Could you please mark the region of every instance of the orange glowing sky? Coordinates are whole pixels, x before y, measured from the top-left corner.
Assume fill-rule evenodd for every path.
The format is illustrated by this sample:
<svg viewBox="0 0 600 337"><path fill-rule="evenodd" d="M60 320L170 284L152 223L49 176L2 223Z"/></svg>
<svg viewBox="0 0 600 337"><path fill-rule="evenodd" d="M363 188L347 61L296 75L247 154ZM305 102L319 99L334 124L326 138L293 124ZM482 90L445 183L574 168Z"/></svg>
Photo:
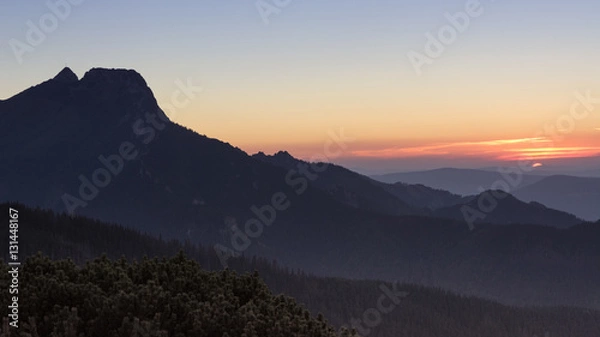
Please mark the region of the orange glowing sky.
<svg viewBox="0 0 600 337"><path fill-rule="evenodd" d="M308 159L321 151L330 131L342 129L355 139L342 156L366 159L387 159L428 157L433 158L470 158L477 167L477 162L512 161L521 159L536 160L599 156L600 152L600 104L589 111L577 108L585 118L575 119L571 117L570 110L576 100L572 90L567 89L548 91L554 93L547 96L540 87L537 93L522 94L523 83L487 91L495 84L477 88L474 84L465 85L460 89L446 87L425 89L414 85L411 89L407 82L406 87L395 89L406 94L394 93L392 89L382 86L371 90L358 88L349 83L338 88L339 92L323 93L307 93L305 88L285 88L273 93L272 100L257 101L245 96L224 106L218 103L226 99L215 92L205 97L188 113L184 112L177 121L210 136L225 140L250 153L261 151L268 153L285 150L298 157ZM228 116L226 121L215 118L203 118L204 112L209 116Z"/></svg>
<svg viewBox="0 0 600 337"><path fill-rule="evenodd" d="M487 158L492 160L511 161L524 160L522 161L549 159L572 158L588 157L600 155L600 143L596 146L575 146L577 145L556 147L551 139L539 137L535 138L509 139L472 142L439 143L427 145L407 147L394 147L379 149L350 151L351 155L359 157L392 158L405 158L427 156L444 156L448 157L453 156L468 156L482 158Z"/></svg>

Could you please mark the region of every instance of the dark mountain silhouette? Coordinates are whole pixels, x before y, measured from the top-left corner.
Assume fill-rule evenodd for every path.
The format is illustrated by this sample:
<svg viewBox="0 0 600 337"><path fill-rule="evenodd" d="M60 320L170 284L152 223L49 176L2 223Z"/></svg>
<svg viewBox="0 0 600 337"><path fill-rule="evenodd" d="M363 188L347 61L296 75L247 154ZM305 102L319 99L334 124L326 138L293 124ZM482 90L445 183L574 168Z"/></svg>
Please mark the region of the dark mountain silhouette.
<svg viewBox="0 0 600 337"><path fill-rule="evenodd" d="M504 175L501 173L482 170L470 169L442 168L433 170L401 173L394 173L382 175L375 175L371 177L376 180L388 183L393 183L400 182L408 184L420 184L437 189L445 190L455 194L466 196L480 193L484 190L496 188L492 185L498 181L504 181L508 182L510 187L518 188L522 188L538 181L545 177L522 173L518 176L513 172Z"/></svg>
<svg viewBox="0 0 600 337"><path fill-rule="evenodd" d="M530 185L517 190L513 193L520 199L526 201L536 201L550 207L574 214L588 221L594 221L600 218L600 178L589 178L566 176L550 176Z"/></svg>
<svg viewBox="0 0 600 337"><path fill-rule="evenodd" d="M509 188L511 194L524 201L531 202L537 202L551 208L572 214L582 219L593 221L600 217L600 178L559 175L547 176L543 174L518 174L516 169L509 171L506 167L504 173L492 169L478 170L445 168L436 170L391 174L372 176L373 179L388 183L400 182L406 184L422 184L436 189L440 189L465 196L470 196L481 193L485 190L497 188ZM441 203L442 207L452 206L454 199L450 197L441 199L449 203ZM507 216L515 212L510 212Z"/></svg>
<svg viewBox="0 0 600 337"><path fill-rule="evenodd" d="M393 184L383 183L335 164L327 163L326 170L319 175L315 182L315 186L327 192L343 203L359 208L371 210L384 214L397 215L418 214L422 215L429 214L429 210L453 205L461 201L461 196L450 193L446 191L433 189L423 185L412 185L400 183ZM273 155L267 155L261 152L252 156L258 159L288 169L295 168L299 165L310 165L311 163L295 158L285 151L281 151Z"/></svg>
<svg viewBox="0 0 600 337"><path fill-rule="evenodd" d="M563 230L541 226L498 226L480 225L474 232L462 221L417 215L389 215L376 208L375 197L379 194L405 208L407 204L387 196L397 195L366 186L362 196L362 185L351 172L340 173L352 181L335 183L358 192L363 203L352 206L320 187L297 170L291 170L254 158L226 143L200 135L168 120L141 76L134 71L122 70L92 69L77 81L65 70L58 76L0 103L0 143L6 164L0 167L0 200L10 200L118 223L141 231L208 245L219 244L229 250L220 252L276 258L291 268L301 268L320 275L406 281L445 288L515 304L575 304L592 307L597 304L598 264L598 243L589 239L599 237L597 225L582 225ZM501 254L488 250L491 241Z"/></svg>
<svg viewBox="0 0 600 337"><path fill-rule="evenodd" d="M417 207L425 208L431 211L437 209L454 205L461 202L462 198L460 195L454 194L444 190L436 189L420 184L407 184L399 182L391 184L382 183L385 189L397 197L410 205Z"/></svg>
<svg viewBox="0 0 600 337"><path fill-rule="evenodd" d="M392 215L427 215L460 220L464 219L463 211L465 204L473 210L479 210L479 200L482 194L464 197L442 190L438 190L417 184L413 185L401 183L389 184L377 181L334 164L329 163L324 171L315 176L314 186L326 192L342 203L361 209ZM512 224L531 224L546 225L563 228L584 222L575 216L548 208L538 203L525 203L512 196L502 192L494 192L494 195L500 195L497 207L483 217L479 217L475 223ZM281 151L271 156L259 153L252 157L290 170L302 166L308 167L312 164L295 158L285 151Z"/></svg>
<svg viewBox="0 0 600 337"><path fill-rule="evenodd" d="M558 165L552 162L554 160L545 161L543 166L535 168L532 174L538 176L543 176L547 177L552 176L558 176L565 175L563 176L581 177L600 178L600 156L594 157L576 158L568 165ZM496 172L498 171L498 167L485 167L481 168L477 168L480 170Z"/></svg>
<svg viewBox="0 0 600 337"><path fill-rule="evenodd" d="M79 80L77 76L70 68L66 67L53 78L53 80L64 83L74 83L78 81Z"/></svg>
<svg viewBox="0 0 600 337"><path fill-rule="evenodd" d="M281 191L293 196L295 189L305 188L307 197L299 198L287 214L300 213L305 206L313 210L340 208L338 204L317 190L308 188L306 181L299 175L294 175L291 186L286 185L286 170L255 160L239 149L217 140L208 138L171 122L157 105L155 98L141 76L133 71L122 70L92 69L79 81L74 81L66 68L57 77L25 91L6 101L0 108L0 118L11 123L0 124L4 160L16 164L0 167L0 176L4 185L0 197L5 200L16 200L61 211L72 210L76 213L134 226L143 223L146 230L178 236L193 228L198 233L205 233L211 225L214 233L226 228L222 219L226 216L248 219L255 215L250 210L251 205L269 204L274 193ZM207 242L215 241L216 237L202 237Z"/></svg>
<svg viewBox="0 0 600 337"><path fill-rule="evenodd" d="M480 194L474 196L464 197L462 201L456 205L435 210L434 214L440 217L458 219L473 219L472 223L515 224L528 224L545 225L560 228L565 228L582 223L584 221L571 214L564 212L548 208L540 203L534 202L526 203L516 198L512 195L499 190L497 191L486 191Z"/></svg>
<svg viewBox="0 0 600 337"><path fill-rule="evenodd" d="M387 190L385 184L381 184L367 177L349 170L343 167L330 163L320 163L320 165L326 165L324 170L315 175L314 186L322 190L330 195L335 199L347 205L357 208L377 212L382 214L399 215L419 214L423 215L427 213L417 204L410 205ZM271 156L268 156L261 152L252 156L255 158L289 170L296 169L300 166L308 167L312 164L295 158L285 151L281 151Z"/></svg>

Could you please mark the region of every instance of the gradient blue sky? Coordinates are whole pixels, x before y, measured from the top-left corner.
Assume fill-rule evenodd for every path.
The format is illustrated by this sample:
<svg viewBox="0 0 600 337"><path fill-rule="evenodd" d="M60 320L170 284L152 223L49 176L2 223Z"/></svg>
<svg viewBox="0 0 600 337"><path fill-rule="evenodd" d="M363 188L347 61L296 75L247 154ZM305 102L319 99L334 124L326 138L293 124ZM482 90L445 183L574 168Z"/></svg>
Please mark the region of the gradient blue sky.
<svg viewBox="0 0 600 337"><path fill-rule="evenodd" d="M337 162L372 171L460 166L484 166L504 161L502 154L527 148L486 148L491 140L529 139L538 131L569 111L576 90L600 94L600 1L480 1L484 9L432 65L424 67L422 76L418 76L406 55L411 50L423 52L426 32L434 33L447 22L443 14L464 10L466 0L293 1L265 25L253 1L84 1L38 46L18 64L9 44L10 39L25 41L28 20L36 21L49 10L46 1L0 1L0 99L4 99L55 75L66 64L81 77L91 67L132 68L143 74L161 104L168 103L176 86L173 81L190 79L205 90L173 119L203 134L229 142L249 152L285 150L305 159L321 151L329 131L343 129L357 139ZM588 149L580 155L588 157L600 154L600 106L586 119L577 121L576 129L552 148ZM422 151L434 146L450 149L441 154Z"/></svg>

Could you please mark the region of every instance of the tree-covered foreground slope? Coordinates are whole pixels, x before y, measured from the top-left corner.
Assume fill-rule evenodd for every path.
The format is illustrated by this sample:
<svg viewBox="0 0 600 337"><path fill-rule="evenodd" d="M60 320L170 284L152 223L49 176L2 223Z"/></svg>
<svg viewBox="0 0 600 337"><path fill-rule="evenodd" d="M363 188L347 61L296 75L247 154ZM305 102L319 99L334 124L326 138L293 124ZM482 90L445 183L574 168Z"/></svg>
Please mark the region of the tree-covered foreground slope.
<svg viewBox="0 0 600 337"><path fill-rule="evenodd" d="M291 298L283 296L273 296L258 274L240 276L230 271L210 272L202 270L197 263L180 254L171 259L145 259L140 262L130 263L125 259L112 261L104 256L79 267L71 260L53 261L46 257L39 255L29 258L24 265L20 277L21 286L19 296L21 323L17 335L48 336L97 336L101 337L120 336L235 336L257 337L262 336L337 336L334 330L324 321L323 317L313 318L307 310L301 307ZM8 282L8 266L4 263L0 269L3 285ZM6 292L2 297L4 303L10 303ZM342 335L349 336L346 330Z"/></svg>
<svg viewBox="0 0 600 337"><path fill-rule="evenodd" d="M275 262L260 258L229 258L230 273L223 271L218 257L213 250L173 241L168 242L114 225L19 206L22 222L20 236L21 254L34 257L24 268L22 277L23 293L20 332L25 333L29 313L33 311L39 336L51 336L52 330L65 331L75 324L82 329L98 329L106 332L96 334L91 330L86 330L84 336L110 336L107 329L113 329L117 336L130 336L131 329L169 331L168 336L177 336L175 332L182 332L184 336L203 336L202 332L191 332L197 327L218 329L205 336L225 336L222 332L230 329L229 337L244 336L244 328L267 329L258 319L288 331L287 336L310 336L331 335L342 326L355 325L360 335L388 337L398 336L499 337L544 336L555 337L600 337L600 312L575 308L532 308L512 307L472 297L459 296L443 290L404 284L395 285L378 281L363 281L317 277L279 266ZM55 261L34 255L38 249L53 260L72 258L73 262ZM259 336L279 336L274 330L256 330ZM266 285L254 275L239 276L233 272L244 273L255 269ZM392 300L384 289L404 294ZM299 332L315 324L318 329L311 334ZM1 284L5 289L6 271L2 269ZM8 293L2 292L1 303L6 303ZM291 295L295 301L271 294ZM6 306L2 305L0 312L6 318ZM0 213L5 215L6 205L0 205ZM182 249L190 260L177 254ZM323 325L325 318L335 330ZM164 256L177 256L170 260L162 260ZM105 252L107 257L93 261ZM296 302L308 310L310 315L298 306ZM161 257L156 260L142 257Z"/></svg>

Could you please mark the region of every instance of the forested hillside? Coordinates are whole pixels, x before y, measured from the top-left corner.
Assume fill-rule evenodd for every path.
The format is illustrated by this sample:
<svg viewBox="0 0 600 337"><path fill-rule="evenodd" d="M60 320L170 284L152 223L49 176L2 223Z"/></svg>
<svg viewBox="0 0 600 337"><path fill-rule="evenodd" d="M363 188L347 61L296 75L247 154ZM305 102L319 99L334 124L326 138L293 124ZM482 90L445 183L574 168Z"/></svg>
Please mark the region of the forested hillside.
<svg viewBox="0 0 600 337"><path fill-rule="evenodd" d="M91 303L120 306L122 312L112 314L109 326L119 336L129 336L132 326L159 331L189 333L194 330L194 319L201 321L207 317L200 314L217 308L220 304L205 299L216 294L236 294L232 298L246 291L247 296L256 296L252 303L262 302L265 308L254 311L255 316L272 315L267 307L283 301L290 309L287 314L263 317L267 323L290 325L290 329L301 329L303 325L320 324L323 329L308 335L317 336L330 334L334 331L321 325L321 321L328 320L335 329L354 324L361 335L390 337L394 336L505 337L523 336L600 337L600 313L592 310L572 308L522 308L505 306L478 298L459 296L446 291L414 285L315 277L296 270L289 270L273 261L255 257L229 258L230 269L243 273L256 270L273 294L284 294L292 297L312 314L313 319L307 319L304 312L290 301L268 295L269 291L256 276L238 276L232 272L210 272L206 270L223 270L214 250L174 241L168 242L115 225L109 225L91 220L18 206L23 218L21 233L22 254L32 256L39 250L54 260L72 257L72 262L52 262L45 257L35 257L26 267L24 296L21 303L35 303L35 315L56 317L61 332L73 322L93 322L81 328L94 330L106 311L91 312L85 307ZM237 306L225 306L223 311L247 325L249 321L241 303ZM174 312L181 318L191 316L183 327L175 327L170 316ZM199 265L181 256L169 261L161 258L176 256L180 250ZM197 299L197 306L179 303L180 298ZM221 278L230 280L231 284L225 286L212 282ZM50 325L37 319L38 329L50 329ZM225 328L244 333L241 325L230 326ZM297 315L297 322L285 320L285 315ZM278 336L273 332L261 331L260 336ZM154 308L145 311L135 307L135 303L140 306ZM107 257L85 264L105 253ZM381 300L384 308L382 312L378 305ZM0 211L5 213L6 205L2 205ZM81 305L75 312L70 308ZM104 297L103 302L92 301ZM252 324L256 330L262 325ZM167 303L171 309L162 309ZM318 319L321 312L325 319ZM302 335L290 332L290 336ZM235 333L228 336L243 336Z"/></svg>

